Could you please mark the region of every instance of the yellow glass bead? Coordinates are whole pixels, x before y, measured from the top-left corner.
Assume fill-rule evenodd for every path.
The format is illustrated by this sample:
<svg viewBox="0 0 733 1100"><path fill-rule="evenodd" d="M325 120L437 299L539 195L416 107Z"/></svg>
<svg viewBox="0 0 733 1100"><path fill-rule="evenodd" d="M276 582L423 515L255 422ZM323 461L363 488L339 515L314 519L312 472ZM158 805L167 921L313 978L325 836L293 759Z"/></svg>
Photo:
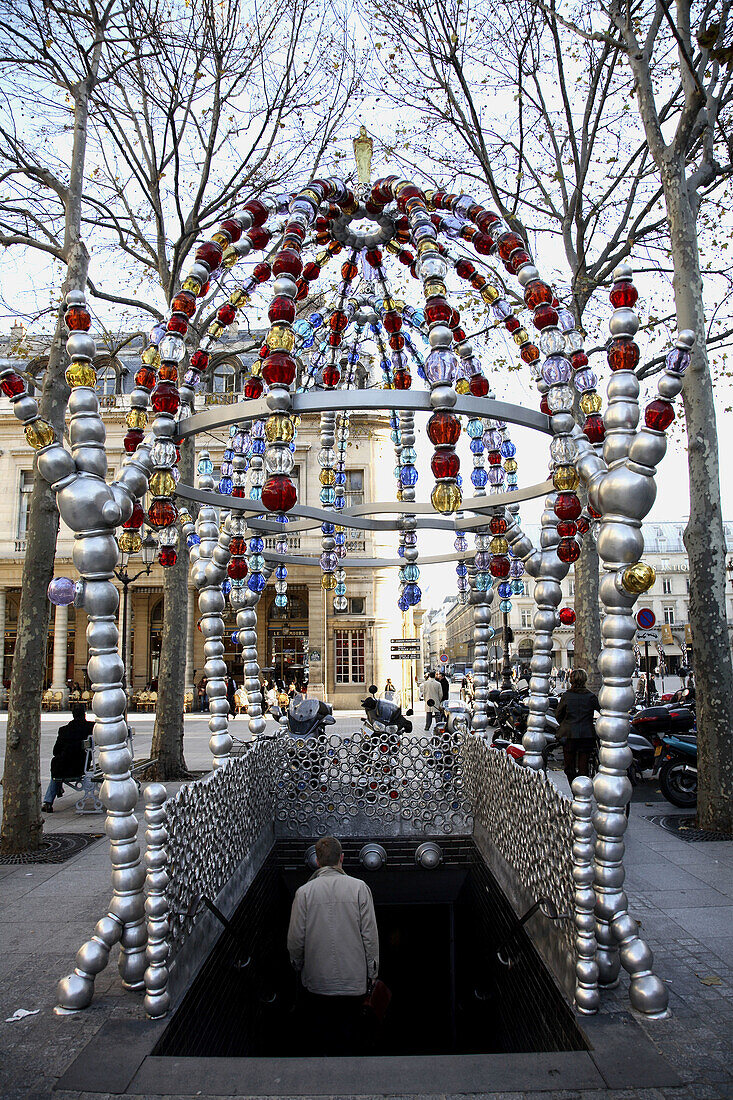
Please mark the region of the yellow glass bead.
<svg viewBox="0 0 733 1100"><path fill-rule="evenodd" d="M418 253L421 254L429 252L435 254L435 243L432 239L426 238L418 242L416 248Z"/></svg>
<svg viewBox="0 0 733 1100"><path fill-rule="evenodd" d="M295 339L293 330L288 326L281 323L273 325L267 334L266 341L270 351L281 350L288 352L292 350Z"/></svg>
<svg viewBox="0 0 733 1100"><path fill-rule="evenodd" d="M508 542L506 538L499 536L492 538L490 545L490 552L493 554L503 555L507 553L508 549Z"/></svg>
<svg viewBox="0 0 733 1100"><path fill-rule="evenodd" d="M351 214L355 213L358 208L358 202L353 198L349 201L344 201L339 203L342 211L347 214Z"/></svg>
<svg viewBox="0 0 733 1100"><path fill-rule="evenodd" d="M208 335L214 338L220 338L225 329L225 325L218 321L214 321L209 326L207 330Z"/></svg>
<svg viewBox="0 0 733 1100"><path fill-rule="evenodd" d="M445 515L450 514L460 507L462 500L462 494L456 483L452 481L438 482L435 486L431 495L431 502L436 511Z"/></svg>
<svg viewBox="0 0 733 1100"><path fill-rule="evenodd" d="M650 565L640 561L626 568L623 573L622 578L622 586L624 590L630 594L639 594L648 591L655 584L656 574L654 568Z"/></svg>
<svg viewBox="0 0 733 1100"><path fill-rule="evenodd" d="M144 409L131 408L126 415L126 423L129 428L137 430L145 428L147 421L147 415Z"/></svg>
<svg viewBox="0 0 733 1100"><path fill-rule="evenodd" d="M178 520L181 526L193 522L192 518L189 512L183 510L179 511Z"/></svg>
<svg viewBox="0 0 733 1100"><path fill-rule="evenodd" d="M579 475L573 466L560 466L553 472L553 487L559 491L567 491L574 490L579 485Z"/></svg>
<svg viewBox="0 0 733 1100"><path fill-rule="evenodd" d="M385 381L382 388L386 389L387 390L391 390L395 389L394 383L390 381Z"/></svg>
<svg viewBox="0 0 733 1100"><path fill-rule="evenodd" d="M442 280L435 278L428 278L424 284L424 294L426 298L436 296L446 297L447 293L447 289L445 284Z"/></svg>
<svg viewBox="0 0 733 1100"><path fill-rule="evenodd" d="M72 361L65 374L66 380L71 389L82 386L94 388L96 381L96 372L92 366L87 362L81 361Z"/></svg>
<svg viewBox="0 0 733 1100"><path fill-rule="evenodd" d="M513 338L516 344L520 346L525 343L529 340L529 334L527 330L523 328L520 328L513 333Z"/></svg>
<svg viewBox="0 0 733 1100"><path fill-rule="evenodd" d="M580 399L580 406L582 410L586 415L596 413L600 411L602 406L602 397L596 392L589 392L583 394Z"/></svg>
<svg viewBox="0 0 733 1100"><path fill-rule="evenodd" d="M249 303L250 297L242 288L238 288L232 292L229 299L230 303L236 307L241 308Z"/></svg>
<svg viewBox="0 0 733 1100"><path fill-rule="evenodd" d="M334 528L336 534L337 533L344 533L346 529L344 525L338 524L336 524Z"/></svg>
<svg viewBox="0 0 733 1100"><path fill-rule="evenodd" d="M302 419L301 415L295 414L296 415L291 415L290 419L291 419L293 426L297 429L301 423Z"/></svg>
<svg viewBox="0 0 733 1100"><path fill-rule="evenodd" d="M329 261L330 257L329 253L325 251L316 254L315 262L321 267L325 266L325 264Z"/></svg>
<svg viewBox="0 0 733 1100"><path fill-rule="evenodd" d="M30 421L24 425L24 431L28 444L38 451L54 442L54 432L52 426L42 418L38 417Z"/></svg>
<svg viewBox="0 0 733 1100"><path fill-rule="evenodd" d="M397 309L397 304L395 300L390 297L385 297L383 301L383 307L385 311L393 311Z"/></svg>
<svg viewBox="0 0 733 1100"><path fill-rule="evenodd" d="M507 458L503 463L504 470L508 473L516 473L518 468L518 464L516 460L512 458Z"/></svg>
<svg viewBox="0 0 733 1100"><path fill-rule="evenodd" d="M295 431L291 419L286 415L280 414L276 414L269 417L265 424L265 433L267 441L271 443L276 442L282 442L287 443L291 442L294 437Z"/></svg>
<svg viewBox="0 0 733 1100"><path fill-rule="evenodd" d="M455 383L455 389L457 393L463 395L467 394L470 390L469 381L465 378L458 378Z"/></svg>
<svg viewBox="0 0 733 1100"><path fill-rule="evenodd" d="M250 368L250 374L254 377L259 377L262 372L262 365L261 360L257 359L252 364Z"/></svg>
<svg viewBox="0 0 733 1100"><path fill-rule="evenodd" d="M190 276L185 279L182 289L197 295L201 289L202 285L201 281L194 277Z"/></svg>
<svg viewBox="0 0 733 1100"><path fill-rule="evenodd" d="M141 549L142 542L141 535L136 531L127 529L122 531L118 539L118 545L121 552L126 553L138 553Z"/></svg>
<svg viewBox="0 0 733 1100"><path fill-rule="evenodd" d="M403 499L403 490L402 486L399 486L396 491L396 500L400 503Z"/></svg>
<svg viewBox="0 0 733 1100"><path fill-rule="evenodd" d="M150 345L141 352L141 360L144 365L156 368L160 365L160 356L157 347Z"/></svg>
<svg viewBox="0 0 733 1100"><path fill-rule="evenodd" d="M393 254L397 255L402 249L402 244L393 240L388 242L385 246L386 250Z"/></svg>
<svg viewBox="0 0 733 1100"><path fill-rule="evenodd" d="M151 494L156 497L169 496L174 493L176 483L172 474L166 470L158 470L151 476L149 486Z"/></svg>
<svg viewBox="0 0 733 1100"><path fill-rule="evenodd" d="M480 294L484 302L491 304L499 298L500 294L499 290L495 287L489 284L488 284L480 289Z"/></svg>
<svg viewBox="0 0 733 1100"><path fill-rule="evenodd" d="M224 233L215 233L210 240L223 246L229 245L230 241L228 235Z"/></svg>
<svg viewBox="0 0 733 1100"><path fill-rule="evenodd" d="M333 590L336 586L336 579L334 573L324 573L321 578L321 586L323 591Z"/></svg>
<svg viewBox="0 0 733 1100"><path fill-rule="evenodd" d="M434 211L435 209L434 197L437 192L429 190L424 192L426 204L429 211Z"/></svg>
<svg viewBox="0 0 733 1100"><path fill-rule="evenodd" d="M320 484L324 486L334 486L336 482L336 472L332 469L325 468L321 470L319 477Z"/></svg>
<svg viewBox="0 0 733 1100"><path fill-rule="evenodd" d="M299 197L307 199L312 202L318 207L322 201L321 197L312 190L306 187L302 192L301 190Z"/></svg>
<svg viewBox="0 0 733 1100"><path fill-rule="evenodd" d="M230 246L224 250L221 265L224 269L229 270L237 263L238 255L234 248Z"/></svg>

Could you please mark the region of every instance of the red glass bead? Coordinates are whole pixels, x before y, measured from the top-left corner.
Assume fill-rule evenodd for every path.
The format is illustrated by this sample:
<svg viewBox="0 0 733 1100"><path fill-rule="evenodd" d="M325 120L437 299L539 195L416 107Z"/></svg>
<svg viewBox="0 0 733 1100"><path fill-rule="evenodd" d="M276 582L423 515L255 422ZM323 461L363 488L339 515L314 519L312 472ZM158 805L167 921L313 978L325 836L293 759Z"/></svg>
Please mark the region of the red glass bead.
<svg viewBox="0 0 733 1100"><path fill-rule="evenodd" d="M402 318L400 314L394 311L389 311L384 314L383 321L383 325L386 331L390 333L396 333L402 328Z"/></svg>
<svg viewBox="0 0 733 1100"><path fill-rule="evenodd" d="M615 283L609 296L611 304L616 308L625 307L632 307L636 302L638 298L638 291L631 282L625 281Z"/></svg>
<svg viewBox="0 0 733 1100"><path fill-rule="evenodd" d="M516 233L510 232L502 235L498 244L498 250L500 258L505 261L508 261L515 250L524 248L524 242Z"/></svg>
<svg viewBox="0 0 733 1100"><path fill-rule="evenodd" d="M601 414L591 414L586 419L583 430L589 441L594 444L601 443L605 438L605 428Z"/></svg>
<svg viewBox="0 0 733 1100"><path fill-rule="evenodd" d="M277 254L272 267L273 275L278 276L284 274L288 274L295 278L301 275L303 268L302 260L297 252L291 249L284 249Z"/></svg>
<svg viewBox="0 0 733 1100"><path fill-rule="evenodd" d="M223 254L221 246L217 243L212 241L208 241L199 247L195 253L195 258L197 262L205 264L211 271L219 266Z"/></svg>
<svg viewBox="0 0 733 1100"><path fill-rule="evenodd" d="M163 567L170 567L174 565L177 559L177 551L172 547L162 547L158 553L158 558L159 564Z"/></svg>
<svg viewBox="0 0 733 1100"><path fill-rule="evenodd" d="M349 261L347 261L342 264L341 271L342 278L347 281L353 280L358 274L358 269L357 265Z"/></svg>
<svg viewBox="0 0 733 1100"><path fill-rule="evenodd" d="M459 231L459 234L461 238L470 242L480 233L477 227L466 223L467 224L462 225Z"/></svg>
<svg viewBox="0 0 733 1100"><path fill-rule="evenodd" d="M582 508L579 498L574 492L562 492L557 495L554 507L555 513L560 520L575 520L581 514Z"/></svg>
<svg viewBox="0 0 733 1100"><path fill-rule="evenodd" d="M305 265L302 273L303 279L309 282L318 279L321 273L321 268L316 262L310 262Z"/></svg>
<svg viewBox="0 0 733 1100"><path fill-rule="evenodd" d="M425 317L429 324L440 323L447 324L451 318L452 308L444 298L440 297L433 297L428 299L425 308Z"/></svg>
<svg viewBox="0 0 733 1100"><path fill-rule="evenodd" d="M374 267L380 267L382 260L382 254L380 249L371 249L366 252L366 260Z"/></svg>
<svg viewBox="0 0 733 1100"><path fill-rule="evenodd" d="M557 531L561 538L567 538L574 537L577 531L577 527L576 523L572 521L563 520L557 523Z"/></svg>
<svg viewBox="0 0 733 1100"><path fill-rule="evenodd" d="M331 388L335 387L340 380L341 374L340 370L334 366L330 366L323 369L322 376L324 386Z"/></svg>
<svg viewBox="0 0 733 1100"><path fill-rule="evenodd" d="M400 332L394 333L389 337L389 345L392 350L398 351L403 349L405 342L404 336Z"/></svg>
<svg viewBox="0 0 733 1100"><path fill-rule="evenodd" d="M295 487L287 475L274 475L268 479L263 487L261 499L264 506L271 512L285 512L290 510L296 502L296 492Z"/></svg>
<svg viewBox="0 0 733 1100"><path fill-rule="evenodd" d="M506 519L500 516L493 516L490 521L489 526L490 532L494 535L503 535L507 529L507 523Z"/></svg>
<svg viewBox="0 0 733 1100"><path fill-rule="evenodd" d="M296 371L296 364L294 359L285 352L274 352L263 362L262 371L262 377L268 386L278 385L283 386L288 386L293 382Z"/></svg>
<svg viewBox="0 0 733 1100"><path fill-rule="evenodd" d="M449 326L453 331L459 326L460 322L460 315L457 309L453 308L451 312L451 316L449 322Z"/></svg>
<svg viewBox="0 0 733 1100"><path fill-rule="evenodd" d="M296 301L302 301L307 297L309 288L308 287L308 283L304 279L300 279L297 284L297 292L295 298Z"/></svg>
<svg viewBox="0 0 733 1100"><path fill-rule="evenodd" d="M540 411L546 415L551 415L551 411L549 407L548 397L547 394L544 394L541 399L540 404Z"/></svg>
<svg viewBox="0 0 733 1100"><path fill-rule="evenodd" d="M219 227L220 231L226 232L229 236L232 243L235 243L241 238L242 230L238 222L233 219L226 219Z"/></svg>
<svg viewBox="0 0 733 1100"><path fill-rule="evenodd" d="M253 400L257 399L262 395L264 387L262 379L258 376L252 376L246 380L244 387L244 395L247 400Z"/></svg>
<svg viewBox="0 0 733 1100"><path fill-rule="evenodd" d="M533 343L526 343L520 349L520 358L526 363L530 364L537 361L539 358L539 349Z"/></svg>
<svg viewBox="0 0 733 1100"><path fill-rule="evenodd" d="M489 465L496 466L500 465L502 457L500 451L496 450L492 450L487 452L487 456Z"/></svg>
<svg viewBox="0 0 733 1100"><path fill-rule="evenodd" d="M220 323L225 325L229 325L233 323L236 317L236 307L230 303L227 303L220 307L217 313L217 317Z"/></svg>
<svg viewBox="0 0 733 1100"><path fill-rule="evenodd" d="M629 339L618 338L611 341L607 354L608 361L612 370L633 370L639 364L640 354L638 345L633 341Z"/></svg>
<svg viewBox="0 0 733 1100"><path fill-rule="evenodd" d="M259 283L264 283L271 277L272 271L270 264L267 262L259 262L254 268L252 273L254 278L256 278Z"/></svg>
<svg viewBox="0 0 733 1100"><path fill-rule="evenodd" d="M571 354L570 359L572 367L576 371L583 369L589 362L588 358L585 352L581 351L576 351Z"/></svg>
<svg viewBox="0 0 733 1100"><path fill-rule="evenodd" d="M227 569L228 576L233 579L244 579L248 573L248 568L246 560L242 557L236 557L230 560Z"/></svg>
<svg viewBox="0 0 733 1100"><path fill-rule="evenodd" d="M587 506L587 509L590 516L595 519L600 519L602 514L598 511L589 503Z"/></svg>
<svg viewBox="0 0 733 1100"><path fill-rule="evenodd" d="M646 426L660 432L666 430L673 421L675 416L673 405L668 401L660 399L655 399L646 406L645 413L645 422Z"/></svg>
<svg viewBox="0 0 733 1100"><path fill-rule="evenodd" d="M518 318L515 315L511 314L505 318L504 322L505 328L511 333L517 331L521 326Z"/></svg>
<svg viewBox="0 0 733 1100"><path fill-rule="evenodd" d="M195 312L196 306L196 298L191 292L185 291L180 291L174 298L171 304L171 310L175 313L181 313L188 318L191 318Z"/></svg>
<svg viewBox="0 0 733 1100"><path fill-rule="evenodd" d="M474 216L474 219L479 228L484 232L489 232L494 225L500 220L497 214L491 211L482 210Z"/></svg>
<svg viewBox="0 0 733 1100"><path fill-rule="evenodd" d="M520 268L531 261L531 257L529 255L523 248L513 253L511 259L505 266L512 272L516 274ZM556 305L555 300L552 305Z"/></svg>
<svg viewBox="0 0 733 1100"><path fill-rule="evenodd" d="M72 306L65 312L65 322L69 330L74 331L87 331L91 324L91 317L87 310L80 306Z"/></svg>
<svg viewBox="0 0 733 1100"><path fill-rule="evenodd" d="M508 556L500 555L492 556L489 566L489 571L493 577L501 579L505 578L509 575L510 569L510 561Z"/></svg>
<svg viewBox="0 0 733 1100"><path fill-rule="evenodd" d="M190 362L191 367L201 372L205 371L209 365L210 357L208 353L199 349L194 352L191 357Z"/></svg>
<svg viewBox="0 0 733 1100"><path fill-rule="evenodd" d="M143 431L138 429L130 429L124 437L123 444L126 453L133 453L142 441L144 436Z"/></svg>
<svg viewBox="0 0 733 1100"><path fill-rule="evenodd" d="M270 321L275 322L282 321L290 323L295 319L295 302L290 298L285 296L281 296L274 299L270 305L268 312L268 317Z"/></svg>
<svg viewBox="0 0 733 1100"><path fill-rule="evenodd" d="M395 371L393 378L395 388L401 390L406 390L411 388L411 376L409 371L400 369L400 370Z"/></svg>
<svg viewBox="0 0 733 1100"><path fill-rule="evenodd" d="M565 563L573 563L580 557L580 547L577 541L573 538L561 539L557 549L557 555L560 560Z"/></svg>
<svg viewBox="0 0 733 1100"><path fill-rule="evenodd" d="M159 370L159 379L163 381L176 382L178 381L178 371L175 365L168 363L163 363Z"/></svg>
<svg viewBox="0 0 733 1100"><path fill-rule="evenodd" d="M122 527L126 529L136 529L142 526L144 519L144 512L142 506L138 501L133 506L133 510L130 518L122 523Z"/></svg>
<svg viewBox="0 0 733 1100"><path fill-rule="evenodd" d="M490 255L494 248L494 242L493 238L483 233L479 233L473 236L473 242L472 242L476 252L481 255Z"/></svg>
<svg viewBox="0 0 733 1100"><path fill-rule="evenodd" d="M243 486L235 486L232 490L231 496L239 498L244 498L247 494L247 489Z"/></svg>
<svg viewBox="0 0 733 1100"><path fill-rule="evenodd" d="M400 251L397 257L398 261L404 265L411 268L411 272L415 277L415 273L412 269L415 257L409 250L404 249Z"/></svg>
<svg viewBox="0 0 733 1100"><path fill-rule="evenodd" d="M437 479L450 478L456 478L460 469L460 461L458 456L453 449L445 448L440 448L433 455L431 461L431 469L434 475Z"/></svg>
<svg viewBox="0 0 733 1100"><path fill-rule="evenodd" d="M327 343L332 347L339 347L342 342L342 338L340 334L332 332L327 339Z"/></svg>
<svg viewBox="0 0 733 1100"><path fill-rule="evenodd" d="M524 295L524 301L528 308L534 310L540 305L552 303L552 289L545 283L539 280L535 280L527 285Z"/></svg>
<svg viewBox="0 0 733 1100"><path fill-rule="evenodd" d="M533 317L534 326L540 331L548 327L556 326L558 322L558 312L550 305L540 305L534 312Z"/></svg>
<svg viewBox="0 0 733 1100"><path fill-rule="evenodd" d="M22 379L17 374L13 373L8 375L0 381L0 388L5 396L9 398L17 396L25 391L25 385Z"/></svg>
<svg viewBox="0 0 733 1100"><path fill-rule="evenodd" d="M183 335L187 334L188 328L187 320L180 316L172 316L168 321L166 327L167 331Z"/></svg>
<svg viewBox="0 0 733 1100"><path fill-rule="evenodd" d="M230 553L234 556L238 556L245 555L247 551L247 543L246 538L239 536L235 536L231 540L229 547Z"/></svg>
<svg viewBox="0 0 733 1100"><path fill-rule="evenodd" d="M205 283L203 283L197 295L198 298L202 298L207 295L210 287L210 281L207 280Z"/></svg>
<svg viewBox="0 0 733 1100"><path fill-rule="evenodd" d="M267 219L269 213L267 208L260 200L253 199L245 205L244 209L251 215L255 226L263 225Z"/></svg>
<svg viewBox="0 0 733 1100"><path fill-rule="evenodd" d="M446 445L455 446L460 436L460 423L456 416L448 412L436 411L429 419L427 425L427 434L430 441L434 446Z"/></svg>
<svg viewBox="0 0 733 1100"><path fill-rule="evenodd" d="M476 270L473 264L462 258L456 265L456 272L462 279L469 279L474 274Z"/></svg>
<svg viewBox="0 0 733 1100"><path fill-rule="evenodd" d="M576 525L577 527L577 532L582 535L586 534L590 530L590 525L588 519L583 516L579 517Z"/></svg>
<svg viewBox="0 0 733 1100"><path fill-rule="evenodd" d="M158 528L163 528L168 527L175 523L178 513L176 508L172 501L165 498L160 498L153 500L148 510L148 523L151 527Z"/></svg>
<svg viewBox="0 0 733 1100"><path fill-rule="evenodd" d="M378 204L368 199L364 204L365 211L372 217L375 218L380 216L384 208L384 204Z"/></svg>
<svg viewBox="0 0 733 1100"><path fill-rule="evenodd" d="M469 380L469 390L471 394L476 397L487 397L489 390L489 384L487 379L482 375L477 374L472 376Z"/></svg>
<svg viewBox="0 0 733 1100"><path fill-rule="evenodd" d="M331 316L329 322L329 326L333 332L343 332L348 325L348 318L345 312L341 310L335 310Z"/></svg>
<svg viewBox="0 0 733 1100"><path fill-rule="evenodd" d="M256 249L260 250L264 250L270 239L270 233L262 227L254 227L248 231L247 236L251 242L252 246Z"/></svg>
<svg viewBox="0 0 733 1100"><path fill-rule="evenodd" d="M298 223L294 222L291 222L286 225L284 239L286 241L291 241L295 243L297 247L304 240L306 229Z"/></svg>
<svg viewBox="0 0 733 1100"><path fill-rule="evenodd" d="M178 392L175 386L169 382L160 382L151 393L151 403L155 412L173 414L179 409L180 400Z"/></svg>
<svg viewBox="0 0 733 1100"><path fill-rule="evenodd" d="M574 609L566 607L559 610L559 617L561 624L566 626L573 625L576 620L576 615Z"/></svg>

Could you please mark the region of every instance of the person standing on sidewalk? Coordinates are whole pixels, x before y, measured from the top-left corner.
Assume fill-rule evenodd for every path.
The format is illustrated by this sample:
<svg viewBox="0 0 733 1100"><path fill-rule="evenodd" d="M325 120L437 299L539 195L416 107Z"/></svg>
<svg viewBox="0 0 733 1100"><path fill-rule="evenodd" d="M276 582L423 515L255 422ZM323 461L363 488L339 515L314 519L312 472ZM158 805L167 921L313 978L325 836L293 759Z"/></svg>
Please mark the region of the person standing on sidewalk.
<svg viewBox="0 0 733 1100"><path fill-rule="evenodd" d="M431 671L424 685L424 698L426 706L426 717L425 730L429 730L434 717L437 718L443 699L442 687L440 683L436 678L436 673Z"/></svg>
<svg viewBox="0 0 733 1100"><path fill-rule="evenodd" d="M584 669L573 669L570 673L570 689L561 696L556 711L556 717L559 723L557 740L563 744L564 770L570 784L579 775L588 776L590 758L595 746L596 739L593 713L601 711L597 696L586 688L587 675Z"/></svg>
<svg viewBox="0 0 733 1100"><path fill-rule="evenodd" d="M306 883L297 890L293 902L286 946L293 966L300 975L307 999L306 1010L313 1042L312 1055L351 1053L361 1045L362 1007L365 998L377 976L379 965L379 938L371 891L364 881L348 876L343 869L343 849L338 839L327 835L316 842L315 849L318 868Z"/></svg>

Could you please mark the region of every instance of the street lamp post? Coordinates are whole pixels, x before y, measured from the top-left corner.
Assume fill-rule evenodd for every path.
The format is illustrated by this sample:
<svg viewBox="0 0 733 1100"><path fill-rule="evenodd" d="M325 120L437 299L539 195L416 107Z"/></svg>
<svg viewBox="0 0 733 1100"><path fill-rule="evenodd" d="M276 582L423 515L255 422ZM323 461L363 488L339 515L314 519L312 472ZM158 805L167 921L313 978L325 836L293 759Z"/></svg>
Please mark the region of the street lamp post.
<svg viewBox="0 0 733 1100"><path fill-rule="evenodd" d="M510 653L509 647L510 645L509 624L508 611L502 612L503 626L503 650L502 673L502 689L510 689L512 685Z"/></svg>
<svg viewBox="0 0 733 1100"><path fill-rule="evenodd" d="M142 541L141 548L141 556L145 567L130 577L127 568L130 556L128 552L121 552L119 568L114 570L114 575L121 582L123 591L122 606L122 622L121 655L123 666L123 685L126 696L128 692L127 674L128 594L129 587L143 574L149 575L152 569L157 549L157 542L149 532Z"/></svg>

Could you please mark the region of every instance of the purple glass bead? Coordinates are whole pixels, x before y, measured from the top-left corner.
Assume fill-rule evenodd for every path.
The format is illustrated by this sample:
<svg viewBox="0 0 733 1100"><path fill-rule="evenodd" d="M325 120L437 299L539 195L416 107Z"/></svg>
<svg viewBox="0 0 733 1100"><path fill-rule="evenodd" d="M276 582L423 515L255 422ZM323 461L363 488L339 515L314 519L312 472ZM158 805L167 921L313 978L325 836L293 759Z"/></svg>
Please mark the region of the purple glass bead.
<svg viewBox="0 0 733 1100"><path fill-rule="evenodd" d="M572 374L572 368L570 362L562 356L556 355L552 355L547 358L542 368L542 378L550 385L568 382Z"/></svg>
<svg viewBox="0 0 733 1100"><path fill-rule="evenodd" d="M513 559L510 564L510 576L517 578L522 576L525 570L524 563L517 559Z"/></svg>
<svg viewBox="0 0 733 1100"><path fill-rule="evenodd" d="M594 371L587 369L578 371L575 375L574 380L575 387L578 392L582 393L596 388L598 379Z"/></svg>
<svg viewBox="0 0 733 1100"><path fill-rule="evenodd" d="M476 569L483 571L488 570L491 562L491 555L485 551L478 551L475 555L474 562Z"/></svg>
<svg viewBox="0 0 733 1100"><path fill-rule="evenodd" d="M455 378L457 365L455 355L449 351L436 349L429 354L425 362L425 374L428 381L432 384L451 384Z"/></svg>
<svg viewBox="0 0 733 1100"><path fill-rule="evenodd" d="M495 318L499 320L504 320L513 312L510 305L505 299L498 299L492 306L492 311Z"/></svg>
<svg viewBox="0 0 733 1100"><path fill-rule="evenodd" d="M505 473L502 467L498 466L491 466L488 471L489 483L493 486L498 486L503 485Z"/></svg>
<svg viewBox="0 0 733 1100"><path fill-rule="evenodd" d="M689 365L691 360L690 352L679 348L676 348L669 352L666 358L666 365L667 369L679 374L683 374Z"/></svg>
<svg viewBox="0 0 733 1100"><path fill-rule="evenodd" d="M57 606L68 606L74 602L77 589L76 582L69 578L65 577L59 577L53 579L49 584L47 592L50 602Z"/></svg>
<svg viewBox="0 0 733 1100"><path fill-rule="evenodd" d="M192 387L197 386L200 380L200 373L196 370L187 370L184 376L184 383Z"/></svg>
<svg viewBox="0 0 733 1100"><path fill-rule="evenodd" d="M486 449L492 451L500 451L503 440L503 436L498 430L492 429L484 432L483 441Z"/></svg>

